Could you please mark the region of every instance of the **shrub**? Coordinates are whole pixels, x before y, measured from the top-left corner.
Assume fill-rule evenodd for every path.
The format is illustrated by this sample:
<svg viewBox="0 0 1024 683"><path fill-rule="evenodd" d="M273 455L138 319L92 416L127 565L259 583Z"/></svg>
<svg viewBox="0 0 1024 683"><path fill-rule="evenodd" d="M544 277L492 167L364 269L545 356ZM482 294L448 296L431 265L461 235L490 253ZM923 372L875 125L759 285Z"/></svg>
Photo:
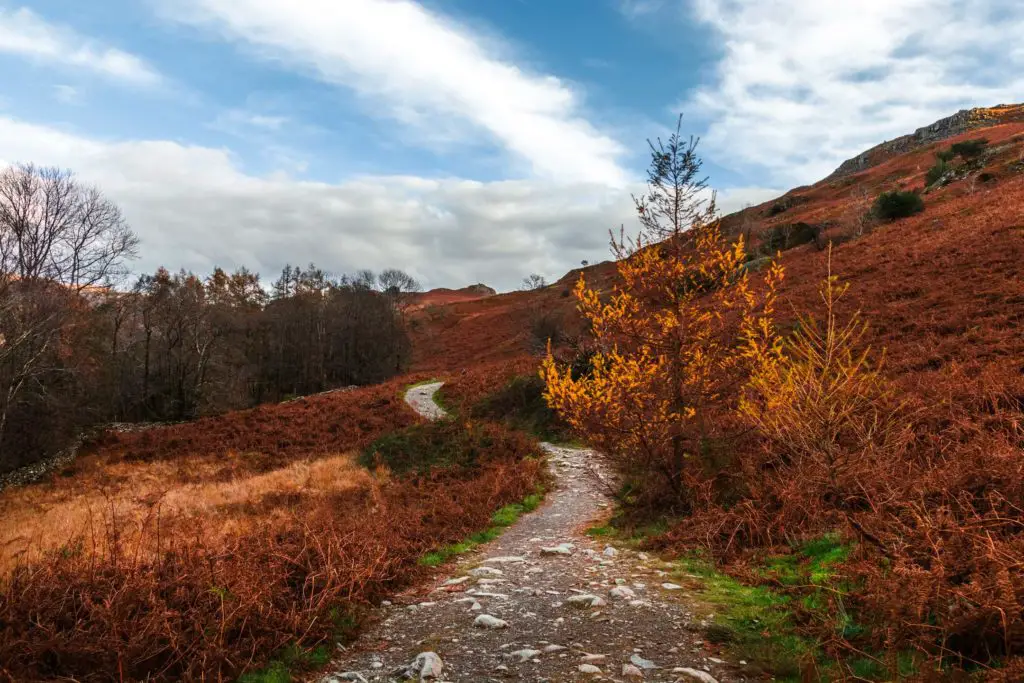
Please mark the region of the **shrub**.
<svg viewBox="0 0 1024 683"><path fill-rule="evenodd" d="M520 460L536 452L534 444L526 437L491 424L468 424L453 420L443 420L411 426L381 437L362 450L359 463L368 468L384 464L393 472L400 475L415 474L426 474L433 470L457 468L472 469L495 459Z"/></svg>
<svg viewBox="0 0 1024 683"><path fill-rule="evenodd" d="M221 547L202 537L189 541L162 538L162 522L151 520L140 548L125 547L116 534L121 520L110 517L98 521L108 535L85 543L86 552L57 553L38 564L20 567L0 583L0 669L4 680L161 681L232 681L259 667L290 642L305 650L327 642L332 649L341 631L350 628L352 611L419 577L416 564L423 554L489 526L496 509L520 501L535 491L543 476L540 461L496 459L474 471L440 473L320 500L311 495L280 516L266 519L262 532L238 535ZM528 445L523 436L507 440ZM270 671L284 672L279 664Z"/></svg>
<svg viewBox="0 0 1024 683"><path fill-rule="evenodd" d="M471 409L472 417L500 421L512 428L528 432L546 440L557 441L567 440L569 435L567 426L559 420L557 415L547 404L544 398L545 383L537 374L517 376L511 379L505 386L476 403Z"/></svg>
<svg viewBox="0 0 1024 683"><path fill-rule="evenodd" d="M557 346L564 340L563 319L557 312L546 310L540 310L534 314L530 322L530 334L531 350L538 353L543 352L547 349L549 343L553 346Z"/></svg>
<svg viewBox="0 0 1024 683"><path fill-rule="evenodd" d="M935 157L941 162L947 162L951 161L957 154L951 149L937 151Z"/></svg>
<svg viewBox="0 0 1024 683"><path fill-rule="evenodd" d="M979 138L956 143L951 146L950 150L955 154L960 156L965 159L970 159L981 155L985 150L989 141L984 138Z"/></svg>
<svg viewBox="0 0 1024 683"><path fill-rule="evenodd" d="M926 185L931 186L940 180L950 169L950 167L946 160L940 158L926 173L925 179L926 181Z"/></svg>
<svg viewBox="0 0 1024 683"><path fill-rule="evenodd" d="M567 364L550 354L543 365L547 401L572 428L608 456L621 473L641 486L637 503L684 511L694 508L696 492L708 482L705 467L715 455L709 445L725 442L731 430L714 418L726 409L730 390L747 370L762 330L769 327L776 285L782 278L781 268L772 267L757 290L741 267L745 256L741 242L726 240L713 207L699 200L704 188L694 141L683 142L677 130L666 143L651 143L652 163L649 172L649 192L635 202L642 233L635 239L612 239L620 282L609 296L604 296L581 279L575 288L580 312L590 326L596 343L589 374L578 378Z"/></svg>
<svg viewBox="0 0 1024 683"><path fill-rule="evenodd" d="M816 241L822 233L822 226L803 222L775 226L765 233L762 249L770 254L794 248L798 246Z"/></svg>
<svg viewBox="0 0 1024 683"><path fill-rule="evenodd" d="M924 203L922 199L916 192L896 190L882 193L876 200L874 206L874 212L877 217L884 220L894 220L910 216L924 210Z"/></svg>

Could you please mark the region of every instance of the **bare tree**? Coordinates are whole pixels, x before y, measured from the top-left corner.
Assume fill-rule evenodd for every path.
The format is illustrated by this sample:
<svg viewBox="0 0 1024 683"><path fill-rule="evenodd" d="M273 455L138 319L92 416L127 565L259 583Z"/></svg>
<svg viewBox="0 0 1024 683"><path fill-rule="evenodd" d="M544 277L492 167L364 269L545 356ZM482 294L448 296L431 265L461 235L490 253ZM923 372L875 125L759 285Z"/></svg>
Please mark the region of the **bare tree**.
<svg viewBox="0 0 1024 683"><path fill-rule="evenodd" d="M537 290L546 287L547 283L544 277L541 275L535 273L528 276L523 279L521 288L525 291Z"/></svg>
<svg viewBox="0 0 1024 683"><path fill-rule="evenodd" d="M402 302L409 294L419 292L421 288L417 280L402 270L391 268L383 271L377 275L377 282L381 292L385 294L397 304Z"/></svg>
<svg viewBox="0 0 1024 683"><path fill-rule="evenodd" d="M0 274L25 281L48 280L78 291L92 286L108 284L126 273L124 266L127 259L135 256L138 240L127 224L119 208L95 188L79 183L70 171L30 165L18 165L0 171Z"/></svg>
<svg viewBox="0 0 1024 683"><path fill-rule="evenodd" d="M27 392L45 403L53 397L53 387L48 383L56 377L74 371L64 362L69 331L84 305L82 294L91 287L111 284L126 273L125 262L135 255L138 241L128 226L119 208L94 188L79 183L70 171L19 164L0 171L0 326L5 341L0 345L0 465L4 459L5 438L12 412Z"/></svg>

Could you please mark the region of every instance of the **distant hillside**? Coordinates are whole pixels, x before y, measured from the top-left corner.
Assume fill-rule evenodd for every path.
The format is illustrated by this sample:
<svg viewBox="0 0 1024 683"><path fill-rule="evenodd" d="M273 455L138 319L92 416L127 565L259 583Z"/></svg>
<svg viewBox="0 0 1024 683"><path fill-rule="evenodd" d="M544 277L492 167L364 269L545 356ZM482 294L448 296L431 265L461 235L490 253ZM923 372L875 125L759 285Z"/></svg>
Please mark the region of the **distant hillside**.
<svg viewBox="0 0 1024 683"><path fill-rule="evenodd" d="M437 288L424 292L414 294L408 298L410 306L417 308L431 305L446 304L463 301L470 301L493 296L497 293L494 289L486 285L480 283L455 290L448 288Z"/></svg>
<svg viewBox="0 0 1024 683"><path fill-rule="evenodd" d="M825 181L845 176L871 168L895 156L919 149L924 146L974 130L988 127L1002 123L1024 121L1024 105L999 105L989 108L977 108L960 111L953 115L918 129L913 133L880 144L844 162Z"/></svg>
<svg viewBox="0 0 1024 683"><path fill-rule="evenodd" d="M874 324L877 345L889 347L896 370L910 370L920 364L923 352L935 368L952 367L969 357L1003 357L1010 345L1024 358L1024 341L997 331L1011 329L1011 318L1024 309L1024 285L1019 277L1019 264L1024 262L1024 215L1024 105L1006 105L962 112L900 139L872 148L816 184L791 190L780 198L724 217L726 231L746 236L750 249L771 248L781 250L786 271L782 311L816 306L816 287L825 272L823 244L834 242L833 268L851 283L851 305L861 306ZM414 328L414 368L422 370L463 367L479 363L521 359L537 347L531 329L538 316L557 317L573 332L576 324L575 300L570 291L581 273L592 284L609 289L615 281L615 264L610 261L571 271L554 284L532 292L516 292L481 298L466 297L417 313ZM944 186L926 190L924 213L888 224L865 219L873 201L883 191L902 188L925 191L925 173L935 162L934 153L956 142L981 137L988 139L988 149L965 174ZM968 348L959 341L968 319L987 320L989 333ZM804 238L815 234L818 247Z"/></svg>

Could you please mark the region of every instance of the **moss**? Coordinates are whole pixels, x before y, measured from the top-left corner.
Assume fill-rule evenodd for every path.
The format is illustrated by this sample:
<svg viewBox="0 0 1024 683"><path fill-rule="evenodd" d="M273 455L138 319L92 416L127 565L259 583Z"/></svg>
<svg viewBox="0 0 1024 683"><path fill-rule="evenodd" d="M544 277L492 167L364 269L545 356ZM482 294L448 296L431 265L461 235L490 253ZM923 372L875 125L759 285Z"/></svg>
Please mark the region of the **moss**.
<svg viewBox="0 0 1024 683"><path fill-rule="evenodd" d="M798 680L807 663L821 658L819 642L796 634L796 625L792 609L792 598L763 586L748 586L716 570L711 564L701 557L694 555L679 560L676 564L680 580L697 578L701 598L715 608L713 623L704 630L708 641L726 645L734 655L774 674L778 680Z"/></svg>
<svg viewBox="0 0 1024 683"><path fill-rule="evenodd" d="M328 646L323 645L307 650L294 645L290 645L277 654L274 660L264 668L244 674L238 679L238 683L290 683L296 679L295 674L324 667L331 661L331 652Z"/></svg>
<svg viewBox="0 0 1024 683"><path fill-rule="evenodd" d="M594 527L587 530L587 534L593 537L599 537L614 536L617 532L615 528L608 524Z"/></svg>
<svg viewBox="0 0 1024 683"><path fill-rule="evenodd" d="M567 427L560 422L555 412L549 408L543 396L545 389L544 381L538 375L521 375L513 378L502 388L486 396L474 404L469 410L472 417L498 421L510 428L530 433L540 439L553 442L563 443L572 438Z"/></svg>
<svg viewBox="0 0 1024 683"><path fill-rule="evenodd" d="M513 524L524 514L534 510L543 502L544 494L542 490L538 490L519 503L507 505L496 511L492 517L490 527L482 531L474 533L460 542L441 547L422 556L419 561L420 566L434 567L441 566L457 556L467 553L481 545L497 539L503 533L504 529Z"/></svg>

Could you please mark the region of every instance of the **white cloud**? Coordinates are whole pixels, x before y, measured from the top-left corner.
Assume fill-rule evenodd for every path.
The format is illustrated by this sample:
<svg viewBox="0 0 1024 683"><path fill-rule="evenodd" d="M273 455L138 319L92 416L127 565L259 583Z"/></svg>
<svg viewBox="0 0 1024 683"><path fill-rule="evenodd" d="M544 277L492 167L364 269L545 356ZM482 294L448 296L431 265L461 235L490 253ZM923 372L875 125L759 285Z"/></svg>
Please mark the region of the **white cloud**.
<svg viewBox="0 0 1024 683"><path fill-rule="evenodd" d="M73 86L65 84L59 84L54 86L54 98L61 103L69 105L76 105L81 103L81 91L77 88Z"/></svg>
<svg viewBox="0 0 1024 683"><path fill-rule="evenodd" d="M134 55L115 48L101 45L65 27L52 24L28 9L6 10L0 6L0 52L17 55L41 62L86 70L114 80L141 86L151 86L161 82L161 77L145 61Z"/></svg>
<svg viewBox="0 0 1024 683"><path fill-rule="evenodd" d="M710 120L703 142L709 155L719 164L747 170L771 170L773 184L814 182L832 171L840 162L879 142L905 134L964 108L1019 100L1024 88L1024 52L1019 48L1024 31L1024 5L1015 0L768 0L691 0L695 17L713 27L723 42L723 55L713 82L696 90L682 108Z"/></svg>
<svg viewBox="0 0 1024 683"><path fill-rule="evenodd" d="M239 109L231 109L220 113L209 126L214 129L239 135L244 135L249 133L254 129L271 132L278 131L291 120L285 116L265 114Z"/></svg>
<svg viewBox="0 0 1024 683"><path fill-rule="evenodd" d="M481 281L504 290L516 287L522 276L535 271L555 280L584 259L596 262L608 258L607 231L624 223L628 230L636 227L628 186L614 191L604 185L522 180L483 183L459 179L427 179L399 176L358 178L335 184L295 180L282 174L259 178L240 171L230 151L163 141L105 142L0 116L0 165L19 160L74 168L83 180L96 184L121 206L143 241L138 271L150 271L161 265L206 273L215 265L231 268L246 264L272 280L286 262L305 264L311 260L337 274L363 268L401 267L413 273L430 286L460 286ZM723 209L730 210L766 198L770 191L755 189L729 191L721 196Z"/></svg>
<svg viewBox="0 0 1024 683"><path fill-rule="evenodd" d="M417 133L449 140L455 132L464 139L485 132L538 176L566 181L598 182L620 187L629 181L629 174L617 163L623 148L583 118L579 94L569 84L549 75L532 73L498 53L497 42L409 0L308 0L304 2L283 2L279 0L164 0L165 13L176 20L216 30L226 37L257 49L263 56L309 71L325 82L351 88L389 116L417 128Z"/></svg>
<svg viewBox="0 0 1024 683"><path fill-rule="evenodd" d="M660 11L666 3L666 0L618 0L618 7L620 11L629 18L633 19L643 17Z"/></svg>

